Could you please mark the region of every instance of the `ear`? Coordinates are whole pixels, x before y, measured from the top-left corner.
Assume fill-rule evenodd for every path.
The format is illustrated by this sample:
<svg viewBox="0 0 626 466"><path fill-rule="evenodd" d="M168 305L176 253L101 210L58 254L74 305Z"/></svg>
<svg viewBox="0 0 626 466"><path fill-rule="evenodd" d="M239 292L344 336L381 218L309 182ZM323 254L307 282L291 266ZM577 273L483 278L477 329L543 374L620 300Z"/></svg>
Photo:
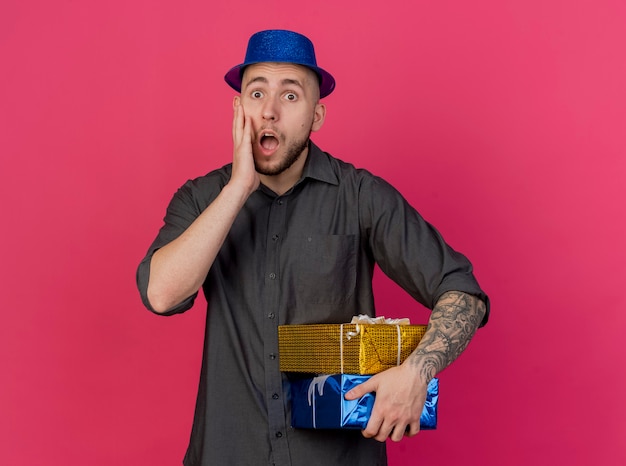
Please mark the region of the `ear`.
<svg viewBox="0 0 626 466"><path fill-rule="evenodd" d="M233 110L241 104L241 99L240 95L236 95L233 100Z"/></svg>
<svg viewBox="0 0 626 466"><path fill-rule="evenodd" d="M314 114L314 118L312 126L312 131L318 131L322 126L324 122L326 113L326 108L324 104L318 103L315 107Z"/></svg>

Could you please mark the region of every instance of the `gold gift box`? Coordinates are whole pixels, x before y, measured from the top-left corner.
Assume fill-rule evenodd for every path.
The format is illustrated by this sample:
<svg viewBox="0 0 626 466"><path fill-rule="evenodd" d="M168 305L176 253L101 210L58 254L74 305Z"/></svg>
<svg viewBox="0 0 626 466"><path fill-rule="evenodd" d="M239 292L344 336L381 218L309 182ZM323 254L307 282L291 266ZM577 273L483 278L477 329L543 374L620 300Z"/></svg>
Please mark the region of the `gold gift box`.
<svg viewBox="0 0 626 466"><path fill-rule="evenodd" d="M378 373L402 363L415 349L426 331L426 325L353 324L308 324L304 325L283 325L278 327L280 370L284 372L300 372L320 374L336 374L341 373L367 375Z"/></svg>

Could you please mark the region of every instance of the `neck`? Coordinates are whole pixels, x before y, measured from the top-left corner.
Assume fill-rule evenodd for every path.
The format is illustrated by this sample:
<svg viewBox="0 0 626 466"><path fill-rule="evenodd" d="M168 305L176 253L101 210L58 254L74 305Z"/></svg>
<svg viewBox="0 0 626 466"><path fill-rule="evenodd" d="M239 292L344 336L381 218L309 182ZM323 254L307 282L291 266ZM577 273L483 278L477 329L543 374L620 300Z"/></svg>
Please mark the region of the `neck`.
<svg viewBox="0 0 626 466"><path fill-rule="evenodd" d="M279 174L277 175L260 175L260 182L278 195L283 195L293 187L301 178L306 160L308 156L309 148L307 146L295 162L288 168Z"/></svg>

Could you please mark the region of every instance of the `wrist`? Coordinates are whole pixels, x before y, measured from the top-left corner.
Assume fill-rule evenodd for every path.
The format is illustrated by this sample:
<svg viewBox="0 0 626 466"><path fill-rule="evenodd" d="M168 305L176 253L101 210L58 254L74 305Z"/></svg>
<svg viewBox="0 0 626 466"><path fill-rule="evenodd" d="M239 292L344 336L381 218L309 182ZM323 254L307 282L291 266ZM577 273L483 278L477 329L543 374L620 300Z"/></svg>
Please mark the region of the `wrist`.
<svg viewBox="0 0 626 466"><path fill-rule="evenodd" d="M437 364L436 357L434 357L425 353L419 353L416 351L408 357L405 363L408 366L419 383L426 385L435 377L440 370L438 369Z"/></svg>
<svg viewBox="0 0 626 466"><path fill-rule="evenodd" d="M256 186L243 183L233 179L231 179L224 187L222 190L222 194L231 198L235 200L238 204L243 205L251 194L258 188L258 183Z"/></svg>

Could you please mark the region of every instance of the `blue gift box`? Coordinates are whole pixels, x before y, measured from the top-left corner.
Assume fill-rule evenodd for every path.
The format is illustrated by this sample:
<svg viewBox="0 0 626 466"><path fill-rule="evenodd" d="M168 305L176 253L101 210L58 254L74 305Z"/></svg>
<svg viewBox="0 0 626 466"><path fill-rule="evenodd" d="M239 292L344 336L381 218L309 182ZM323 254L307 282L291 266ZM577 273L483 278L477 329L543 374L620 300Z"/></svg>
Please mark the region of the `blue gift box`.
<svg viewBox="0 0 626 466"><path fill-rule="evenodd" d="M369 393L357 400L348 401L344 397L347 392L357 385L369 379L370 375L359 375L337 374L292 380L291 385L292 407L292 427L299 428L334 429L338 428L361 429L365 428L369 419L375 398L375 393ZM420 419L420 426L421 430L435 429L437 424L438 384L438 379L433 378L427 388L427 398Z"/></svg>

